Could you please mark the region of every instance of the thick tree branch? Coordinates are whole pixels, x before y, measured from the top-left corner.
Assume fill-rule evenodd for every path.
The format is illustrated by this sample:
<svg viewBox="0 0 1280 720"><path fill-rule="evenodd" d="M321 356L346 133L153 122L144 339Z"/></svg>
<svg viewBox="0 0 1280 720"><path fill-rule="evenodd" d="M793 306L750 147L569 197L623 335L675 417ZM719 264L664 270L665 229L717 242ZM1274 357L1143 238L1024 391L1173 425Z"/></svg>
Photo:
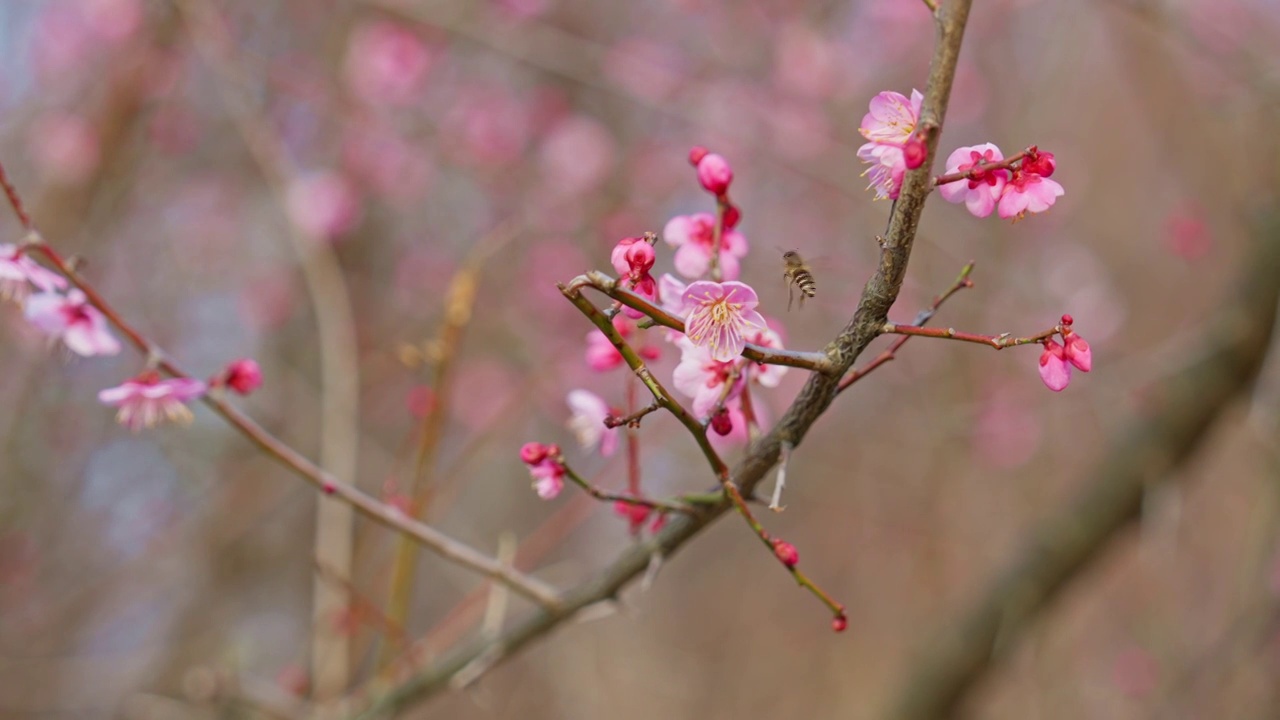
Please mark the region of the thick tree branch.
<svg viewBox="0 0 1280 720"><path fill-rule="evenodd" d="M1174 469L1187 459L1222 411L1251 386L1269 347L1280 291L1280 216L1257 233L1256 246L1245 264L1236 294L1217 314L1217 319L1200 344L1205 356L1181 372L1147 389L1143 409L1115 439L1093 474L1094 481L1067 510L1030 536L1020 557L995 578L972 609L940 633L903 686L887 717L896 720L930 720L951 716L970 689L980 681L992 665L1013 650L1015 640L1067 584L1101 556L1109 541L1140 516L1142 497L1151 486L1172 479Z"/></svg>
<svg viewBox="0 0 1280 720"><path fill-rule="evenodd" d="M882 239L879 267L864 288L854 316L825 352L837 372L812 374L797 398L770 433L751 444L745 458L732 470L731 479L747 498L777 461L783 441L795 447L835 397L839 380L878 333L900 291L925 201L932 186L929 163L907 174L901 193L893 209L887 237ZM651 540L633 545L595 577L563 594L559 608L539 610L495 638L481 638L412 676L372 702L363 718L385 717L448 688L465 684L588 606L613 599L628 582L645 572L654 556L667 557L732 506L723 501L699 516L676 516ZM938 37L926 87L920 127L924 133L929 158L934 159L972 0L948 0L938 11Z"/></svg>

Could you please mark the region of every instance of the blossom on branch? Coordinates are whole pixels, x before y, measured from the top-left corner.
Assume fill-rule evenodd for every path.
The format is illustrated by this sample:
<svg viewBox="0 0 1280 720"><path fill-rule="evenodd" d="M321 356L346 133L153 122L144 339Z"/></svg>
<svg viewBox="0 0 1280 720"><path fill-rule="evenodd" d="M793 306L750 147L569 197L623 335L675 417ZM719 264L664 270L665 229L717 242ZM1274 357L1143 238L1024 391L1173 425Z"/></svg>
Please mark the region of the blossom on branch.
<svg viewBox="0 0 1280 720"><path fill-rule="evenodd" d="M521 460L526 464L533 480L533 488L540 498L547 500L554 499L563 489L566 470L562 460L560 448L554 444L546 445L536 442L530 442L521 447L520 454Z"/></svg>
<svg viewBox="0 0 1280 720"><path fill-rule="evenodd" d="M964 203L971 214L981 218L988 217L996 207L1008 182L1009 171L1003 169L987 170L980 166L1004 160L999 147L989 143L978 145L958 148L947 158L945 174L969 173L969 178L944 184L939 187L939 192L946 201L953 203Z"/></svg>
<svg viewBox="0 0 1280 720"><path fill-rule="evenodd" d="M869 175L878 198L897 199L908 165L904 150L915 133L924 96L914 89L910 99L897 92L888 91L880 93L871 100L868 113L864 116L859 131L869 142L861 146L857 152L858 157L872 166L864 173ZM923 148L912 146L912 161L917 167L924 162Z"/></svg>
<svg viewBox="0 0 1280 720"><path fill-rule="evenodd" d="M693 345L708 348L712 359L722 361L732 360L740 356L745 346L745 335L754 330L768 329L765 320L755 308L758 304L758 296L750 286L740 282L724 282L698 281L689 285L682 296L683 302L688 311L685 321L686 334Z"/></svg>
<svg viewBox="0 0 1280 720"><path fill-rule="evenodd" d="M1072 330L1073 318L1069 315L1063 315L1061 324L1062 328L1061 333L1063 340L1061 344L1052 338L1044 341L1044 349L1039 360L1039 370L1042 380L1048 388L1058 393L1069 385L1073 366L1082 372L1090 372L1092 365L1092 355L1089 343Z"/></svg>
<svg viewBox="0 0 1280 720"><path fill-rule="evenodd" d="M568 426L584 449L592 449L599 445L602 457L610 457L618 446L618 428L609 428L605 426L605 421L612 413L605 401L597 395L586 390L576 389L568 392L567 403L573 414L568 422Z"/></svg>
<svg viewBox="0 0 1280 720"><path fill-rule="evenodd" d="M0 244L0 299L10 299L22 303L29 295L33 286L42 293L67 288L67 280L60 275L43 267L21 252L17 246L10 244Z"/></svg>
<svg viewBox="0 0 1280 720"><path fill-rule="evenodd" d="M37 328L62 341L71 351L82 356L113 355L120 351L121 346L110 330L106 319L99 310L89 304L83 292L73 288L65 295L50 291L31 296L26 302L25 317Z"/></svg>
<svg viewBox="0 0 1280 720"><path fill-rule="evenodd" d="M186 403L198 398L207 391L206 383L190 378L176 378L162 379L156 371L148 370L118 386L100 391L98 397L101 402L118 408L117 421L135 432L143 428L150 428L163 421L169 421L185 425L192 421L193 416Z"/></svg>
<svg viewBox="0 0 1280 720"><path fill-rule="evenodd" d="M683 276L692 279L700 278L709 270L715 239L716 218L707 212L673 217L664 227L663 238L670 245L678 248L674 257L675 269ZM722 229L719 246L719 265L724 279L733 280L739 276L739 259L748 253L748 245L744 235L734 230L727 221Z"/></svg>
<svg viewBox="0 0 1280 720"><path fill-rule="evenodd" d="M1014 171L1012 177L1004 189L998 204L1000 218L1019 220L1028 213L1039 213L1047 210L1054 205L1056 199L1066 193L1061 185L1055 181L1027 170L1023 167Z"/></svg>

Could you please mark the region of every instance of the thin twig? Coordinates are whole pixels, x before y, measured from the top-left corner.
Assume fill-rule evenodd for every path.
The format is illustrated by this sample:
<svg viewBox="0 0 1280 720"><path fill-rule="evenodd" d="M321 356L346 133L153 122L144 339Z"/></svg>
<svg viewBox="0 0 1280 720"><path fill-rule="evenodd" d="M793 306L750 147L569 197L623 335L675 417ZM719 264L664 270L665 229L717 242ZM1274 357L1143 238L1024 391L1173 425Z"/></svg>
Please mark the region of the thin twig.
<svg viewBox="0 0 1280 720"><path fill-rule="evenodd" d="M1015 337L1008 333L997 335L986 335L958 331L953 328L939 328L885 323L882 327L883 334L892 334L954 340L985 345L998 350L1022 345L1042 343L1046 340L1063 331L1063 327L1058 325L1031 336Z"/></svg>
<svg viewBox="0 0 1280 720"><path fill-rule="evenodd" d="M663 512L673 512L691 514L698 512L696 508L686 505L634 495L612 493L602 490L584 479L566 465L566 474L570 480L596 499L607 502L618 502L647 508Z"/></svg>
<svg viewBox="0 0 1280 720"><path fill-rule="evenodd" d="M612 415L607 416L604 421L604 425L609 429L625 426L638 426L642 418L655 411L661 409L661 405L657 400L649 405L624 417L616 417Z"/></svg>

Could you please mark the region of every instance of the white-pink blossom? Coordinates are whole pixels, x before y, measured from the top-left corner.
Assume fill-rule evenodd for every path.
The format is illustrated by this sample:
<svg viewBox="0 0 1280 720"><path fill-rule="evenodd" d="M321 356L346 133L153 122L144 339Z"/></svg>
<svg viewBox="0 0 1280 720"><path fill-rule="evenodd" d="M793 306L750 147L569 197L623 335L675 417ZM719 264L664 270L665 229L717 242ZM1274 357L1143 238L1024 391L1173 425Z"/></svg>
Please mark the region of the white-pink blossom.
<svg viewBox="0 0 1280 720"><path fill-rule="evenodd" d="M118 408L117 420L131 430L136 431L143 428L150 428L162 421L170 421L188 425L194 417L186 404L204 394L207 388L206 384L198 380L187 378L162 379L155 371L146 371L118 386L100 391L98 397L101 402Z"/></svg>
<svg viewBox="0 0 1280 720"><path fill-rule="evenodd" d="M1034 173L1020 170L1015 172L1012 179L1005 185L998 205L1000 218L1020 219L1028 213L1039 213L1048 210L1065 191L1061 185L1053 180Z"/></svg>
<svg viewBox="0 0 1280 720"><path fill-rule="evenodd" d="M25 305L25 317L36 327L53 337L60 339L73 352L82 356L113 355L120 351L121 346L109 329L108 322L101 312L89 304L83 292L74 288L64 295L52 290L30 296Z"/></svg>
<svg viewBox="0 0 1280 720"><path fill-rule="evenodd" d="M591 449L599 445L602 456L610 457L616 449L618 442L618 428L607 428L604 423L611 411L605 401L597 395L587 390L576 389L568 392L567 403L572 413L567 425L584 449Z"/></svg>
<svg viewBox="0 0 1280 720"><path fill-rule="evenodd" d="M65 289L68 283L62 276L41 266L28 256L19 252L18 248L11 244L0 244L0 298L24 301L30 293L33 285L40 292L48 292L58 289Z"/></svg>

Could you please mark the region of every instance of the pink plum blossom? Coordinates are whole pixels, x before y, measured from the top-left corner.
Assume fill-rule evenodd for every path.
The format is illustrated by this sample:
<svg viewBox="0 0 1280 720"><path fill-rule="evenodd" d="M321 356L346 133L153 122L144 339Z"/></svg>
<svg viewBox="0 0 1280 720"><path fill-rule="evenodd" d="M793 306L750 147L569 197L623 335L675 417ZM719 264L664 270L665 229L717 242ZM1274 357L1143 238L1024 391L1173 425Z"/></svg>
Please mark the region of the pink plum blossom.
<svg viewBox="0 0 1280 720"><path fill-rule="evenodd" d="M354 186L342 173L330 171L319 171L295 178L289 185L286 196L287 213L293 224L310 238L328 240L349 232L358 224L362 214L361 202Z"/></svg>
<svg viewBox="0 0 1280 720"><path fill-rule="evenodd" d="M872 166L863 173L870 178L869 188L875 188L877 199L898 199L907 168L905 156L902 149L896 146L867 143L860 147L857 153L858 157Z"/></svg>
<svg viewBox="0 0 1280 720"><path fill-rule="evenodd" d="M678 248L674 257L675 269L683 276L692 279L701 278L709 269L713 249L716 220L710 213L698 213L690 215L677 216L668 221L663 231L663 237L668 244ZM724 280L735 280L739 274L739 259L747 255L748 245L744 236L726 225L721 234L719 253L719 265Z"/></svg>
<svg viewBox="0 0 1280 720"><path fill-rule="evenodd" d="M598 372L604 372L623 365L623 357L608 338L598 329L594 329L586 335L587 346L585 356L588 367ZM624 340L628 340L634 332L633 324L624 317L616 316L611 323ZM660 348L643 343L630 343L641 357L647 360L657 360L660 356Z"/></svg>
<svg viewBox="0 0 1280 720"><path fill-rule="evenodd" d="M162 379L158 373L148 370L116 387L103 390L97 395L101 402L118 408L117 421L134 431L155 426L158 422L169 421L188 425L194 417L186 404L206 393L207 386L201 381L188 378L178 378Z"/></svg>
<svg viewBox="0 0 1280 720"><path fill-rule="evenodd" d="M869 105L869 112L864 116L859 131L870 143L902 147L915 131L923 101L923 96L918 90L913 90L910 100L898 92L889 91L881 92L872 99Z"/></svg>
<svg viewBox="0 0 1280 720"><path fill-rule="evenodd" d="M568 392L567 403L573 413L567 425L584 449L591 449L598 445L602 456L607 457L611 456L618 446L618 428L607 428L604 423L606 418L611 415L610 409L602 398L586 390L576 389Z"/></svg>
<svg viewBox="0 0 1280 720"><path fill-rule="evenodd" d="M86 181L98 167L101 151L98 130L81 116L67 113L53 113L38 119L32 126L31 150L33 163L48 177L58 183L71 185Z"/></svg>
<svg viewBox="0 0 1280 720"><path fill-rule="evenodd" d="M977 217L988 217L995 208L1008 181L1008 171L1003 170L981 172L978 176L941 185L938 190L944 199L953 203L964 203L971 214ZM945 173L949 175L966 172L978 165L1004 160L999 147L989 143L979 145L958 148L947 159Z"/></svg>
<svg viewBox="0 0 1280 720"><path fill-rule="evenodd" d="M705 346L709 348L711 358L720 361L729 361L739 357L745 346L745 335L753 330L768 329L765 320L755 308L758 303L758 296L750 286L736 281L721 283L706 281L697 281L687 286L682 299L689 312L686 318L686 335L695 346Z"/></svg>
<svg viewBox="0 0 1280 720"><path fill-rule="evenodd" d="M30 293L32 286L43 293L67 288L67 281L60 275L41 266L25 254L21 254L16 246L11 244L0 244L0 298L17 300L20 304Z"/></svg>
<svg viewBox="0 0 1280 720"><path fill-rule="evenodd" d="M431 55L424 42L413 32L392 22L374 21L360 26L353 32L344 65L344 76L349 89L356 95L371 104L403 105L409 103L420 94L422 83L432 64Z"/></svg>
<svg viewBox="0 0 1280 720"><path fill-rule="evenodd" d="M727 401L736 397L741 391L742 384L739 379L733 379L737 357L729 361L721 361L713 359L708 347L695 345L688 337L683 337L676 343L681 352L681 358L673 372L673 384L676 390L693 399L691 410L697 419L704 422L723 397ZM734 383L730 389L725 386L730 382Z"/></svg>
<svg viewBox="0 0 1280 720"><path fill-rule="evenodd" d="M73 352L82 356L113 355L120 351L121 346L109 329L107 320L102 313L88 303L84 293L77 289L72 289L65 296L49 290L29 297L25 306L25 317L37 328L52 336L60 339Z"/></svg>
<svg viewBox="0 0 1280 720"><path fill-rule="evenodd" d="M629 237L620 241L611 252L611 261L615 269L630 288L638 294L650 301L656 301L658 289L656 283L649 273L656 259L656 255L652 246L645 237ZM628 306L624 306L623 311L629 318L636 319L644 317L644 313Z"/></svg>
<svg viewBox="0 0 1280 720"><path fill-rule="evenodd" d="M1000 218L1019 220L1028 213L1039 213L1047 210L1054 205L1056 199L1066 193L1061 185L1053 180L1021 169L1014 172L1012 179L1006 184L998 204Z"/></svg>
<svg viewBox="0 0 1280 720"><path fill-rule="evenodd" d="M632 502L618 500L614 502L613 509L614 514L628 521L630 533L634 535L638 534L654 510L648 506Z"/></svg>
<svg viewBox="0 0 1280 720"><path fill-rule="evenodd" d="M749 363L751 370L749 374L750 378L761 385L770 388L777 387L788 370L787 366L761 363ZM778 350L785 349L780 335L768 327L749 332L746 336L747 342L763 347Z"/></svg>

